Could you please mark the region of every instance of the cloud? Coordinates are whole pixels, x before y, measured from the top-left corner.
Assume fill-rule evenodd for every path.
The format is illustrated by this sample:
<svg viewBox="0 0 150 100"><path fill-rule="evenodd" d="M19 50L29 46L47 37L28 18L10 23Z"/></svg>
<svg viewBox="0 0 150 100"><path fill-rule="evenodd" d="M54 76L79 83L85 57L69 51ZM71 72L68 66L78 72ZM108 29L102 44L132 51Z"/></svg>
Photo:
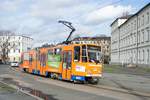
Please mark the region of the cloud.
<svg viewBox="0 0 150 100"><path fill-rule="evenodd" d="M122 15L124 11L125 12L128 11L126 12L131 12L132 11L132 7L130 6L123 6L121 5L117 6L109 5L111 6L107 6L105 7L100 9L96 9L96 10L91 12L87 15L85 17L85 23L88 24L96 25L101 23L107 20L112 19L115 17L118 17Z"/></svg>
<svg viewBox="0 0 150 100"><path fill-rule="evenodd" d="M5 1L0 1L1 2L0 7L0 11L7 12L12 12L16 11L20 4L21 4L21 0L3 0Z"/></svg>
<svg viewBox="0 0 150 100"><path fill-rule="evenodd" d="M79 15L84 13L89 10L90 6L86 3L86 0L59 0L51 1L53 0L48 0L40 1L42 0L37 0L35 3L30 6L30 9L29 14L34 17L43 18L48 19L52 21L54 20L63 18L64 19L75 17Z"/></svg>
<svg viewBox="0 0 150 100"><path fill-rule="evenodd" d="M12 30L18 33L25 34L28 36L30 36L35 39L34 45L38 44L42 44L43 42L64 41L67 37L69 34L70 30L66 27L63 25L58 23L58 20L66 20L72 22L74 27L76 28L74 35L87 36L91 36L96 34L108 32L106 28L104 29L105 28L99 24L103 22L108 19L111 19L118 16L123 12L120 11L125 9L123 8L127 8L127 10L131 9L131 6L108 6L101 9L98 9L99 6L103 6L103 4L107 5L107 2L111 2L114 0L107 0L109 1L101 0L103 1L95 0L44 0L3 0L0 4L0 11L3 12L0 16L0 29L3 29ZM103 25L105 26L105 27L109 23ZM100 30L98 30L102 27L104 28ZM88 25L91 24L93 25Z"/></svg>

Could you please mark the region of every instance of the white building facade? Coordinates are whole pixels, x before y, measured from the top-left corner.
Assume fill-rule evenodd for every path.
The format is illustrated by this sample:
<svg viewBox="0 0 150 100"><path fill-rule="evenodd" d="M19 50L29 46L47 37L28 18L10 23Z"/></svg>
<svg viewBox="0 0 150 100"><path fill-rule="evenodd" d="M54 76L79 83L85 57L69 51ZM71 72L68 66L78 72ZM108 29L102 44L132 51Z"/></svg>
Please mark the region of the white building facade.
<svg viewBox="0 0 150 100"><path fill-rule="evenodd" d="M134 64L146 66L150 67L150 3L149 3L135 14L129 17L119 18L114 21L111 25L111 61L112 63L129 64L129 63Z"/></svg>
<svg viewBox="0 0 150 100"><path fill-rule="evenodd" d="M24 52L25 52L31 49L32 47L33 39L29 37L20 35L16 35L12 36L9 36L10 40L9 38L9 43L15 44L15 46L10 49L8 53L9 61L10 62L16 61L19 62L21 61L21 53ZM1 36L0 37L1 41L7 41L5 40L9 37L4 35L3 35Z"/></svg>

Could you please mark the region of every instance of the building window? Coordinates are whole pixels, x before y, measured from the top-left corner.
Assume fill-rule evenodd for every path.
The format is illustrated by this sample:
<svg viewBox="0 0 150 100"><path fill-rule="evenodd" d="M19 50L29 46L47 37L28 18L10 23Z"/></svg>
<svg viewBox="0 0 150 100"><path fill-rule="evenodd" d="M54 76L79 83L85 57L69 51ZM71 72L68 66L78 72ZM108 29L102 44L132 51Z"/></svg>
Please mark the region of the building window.
<svg viewBox="0 0 150 100"><path fill-rule="evenodd" d="M147 30L147 36L148 34L147 38L148 36L148 41L150 41L150 31L148 27Z"/></svg>
<svg viewBox="0 0 150 100"><path fill-rule="evenodd" d="M140 28L140 19L139 17L138 25Z"/></svg>
<svg viewBox="0 0 150 100"><path fill-rule="evenodd" d="M138 43L140 43L140 30L138 33Z"/></svg>
<svg viewBox="0 0 150 100"><path fill-rule="evenodd" d="M20 54L20 49L18 51Z"/></svg>
<svg viewBox="0 0 150 100"><path fill-rule="evenodd" d="M145 60L144 57L145 59L144 54L145 53L143 49L143 61Z"/></svg>
<svg viewBox="0 0 150 100"><path fill-rule="evenodd" d="M14 52L15 54L15 50L14 48Z"/></svg>
<svg viewBox="0 0 150 100"><path fill-rule="evenodd" d="M142 25L144 25L144 14L142 17Z"/></svg>
<svg viewBox="0 0 150 100"><path fill-rule="evenodd" d="M135 19L134 25L134 29L136 29L136 21Z"/></svg>
<svg viewBox="0 0 150 100"><path fill-rule="evenodd" d="M147 24L148 24L150 20L149 17L149 12L147 12Z"/></svg>
<svg viewBox="0 0 150 100"><path fill-rule="evenodd" d="M134 43L136 43L136 32L134 35Z"/></svg>
<svg viewBox="0 0 150 100"><path fill-rule="evenodd" d="M144 42L144 29L142 32L142 42Z"/></svg>
<svg viewBox="0 0 150 100"><path fill-rule="evenodd" d="M140 56L141 58L140 54L140 50L139 52L139 61L140 63L141 59Z"/></svg>
<svg viewBox="0 0 150 100"><path fill-rule="evenodd" d="M145 32L146 30L145 35L145 39L146 37L145 41L148 42L149 40L149 29L147 27L146 29Z"/></svg>
<svg viewBox="0 0 150 100"><path fill-rule="evenodd" d="M147 64L150 63L150 53L148 48L147 53Z"/></svg>

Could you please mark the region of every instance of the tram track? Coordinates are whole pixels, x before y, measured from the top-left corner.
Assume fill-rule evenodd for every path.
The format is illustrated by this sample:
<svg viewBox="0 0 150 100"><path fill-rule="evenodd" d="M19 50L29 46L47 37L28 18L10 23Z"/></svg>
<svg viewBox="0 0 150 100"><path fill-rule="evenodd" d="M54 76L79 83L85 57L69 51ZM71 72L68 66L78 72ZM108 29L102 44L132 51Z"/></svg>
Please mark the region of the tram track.
<svg viewBox="0 0 150 100"><path fill-rule="evenodd" d="M112 81L120 87L118 88L109 86L99 85L88 84L84 84L84 85L92 88L101 89L107 90L115 92L123 93L133 95L138 97L142 100L147 100L144 98L150 98L150 93L142 92L133 90L133 89L126 87L119 83L115 81L111 80ZM18 68L14 68L10 67L11 70L16 72L16 71L20 72ZM46 78L41 77L44 79ZM82 84L77 84L80 85Z"/></svg>

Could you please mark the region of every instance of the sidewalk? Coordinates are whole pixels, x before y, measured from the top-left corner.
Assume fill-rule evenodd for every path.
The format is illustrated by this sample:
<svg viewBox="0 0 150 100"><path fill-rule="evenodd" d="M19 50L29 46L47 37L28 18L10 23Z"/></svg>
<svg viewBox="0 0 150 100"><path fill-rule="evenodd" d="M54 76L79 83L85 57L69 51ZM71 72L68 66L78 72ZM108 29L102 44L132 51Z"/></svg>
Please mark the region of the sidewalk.
<svg viewBox="0 0 150 100"><path fill-rule="evenodd" d="M100 79L99 85L109 86L119 88L128 90L132 91L136 91L150 93L150 78L148 78L141 76L137 75L125 74L109 73L105 73L104 72L103 77L104 78Z"/></svg>

